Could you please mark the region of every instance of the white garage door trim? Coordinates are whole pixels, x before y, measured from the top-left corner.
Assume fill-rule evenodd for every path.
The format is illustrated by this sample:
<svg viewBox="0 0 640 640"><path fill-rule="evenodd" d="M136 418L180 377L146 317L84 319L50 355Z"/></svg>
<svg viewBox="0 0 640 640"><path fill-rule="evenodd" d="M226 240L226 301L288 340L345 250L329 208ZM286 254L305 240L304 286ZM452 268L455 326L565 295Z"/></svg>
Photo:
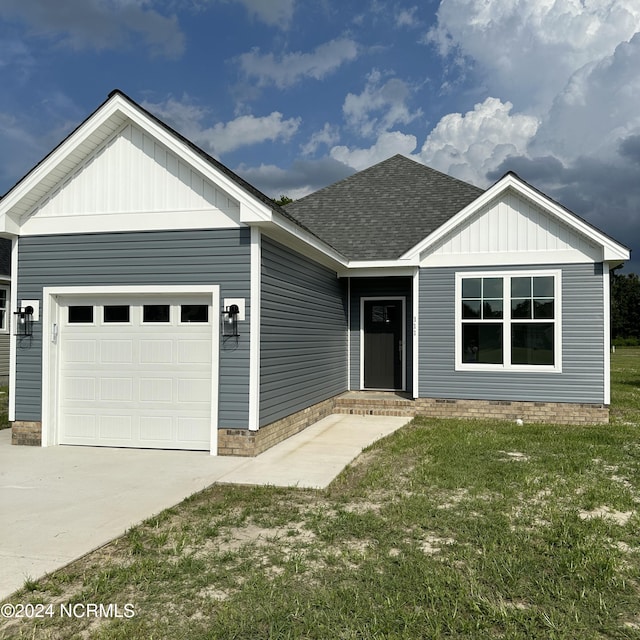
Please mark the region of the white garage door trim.
<svg viewBox="0 0 640 640"><path fill-rule="evenodd" d="M197 294L210 298L212 310L211 327L212 366L211 377L211 428L210 451L211 455L217 455L219 355L219 323L215 320L220 308L220 293L218 285L169 285L165 286L104 286L44 287L43 292L43 312L42 319L43 341L42 410L42 446L51 446L59 443L59 426L58 422L60 375L58 328L61 322L60 313L59 298L95 296L103 297L137 295L141 297L148 296Z"/></svg>

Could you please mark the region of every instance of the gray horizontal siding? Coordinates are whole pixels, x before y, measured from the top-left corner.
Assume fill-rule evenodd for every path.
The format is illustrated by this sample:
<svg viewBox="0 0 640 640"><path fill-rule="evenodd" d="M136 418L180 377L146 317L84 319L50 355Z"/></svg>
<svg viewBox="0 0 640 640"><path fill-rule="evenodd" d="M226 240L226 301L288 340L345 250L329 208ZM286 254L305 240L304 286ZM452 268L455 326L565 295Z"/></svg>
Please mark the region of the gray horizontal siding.
<svg viewBox="0 0 640 640"><path fill-rule="evenodd" d="M263 426L333 396L346 390L346 312L344 304L344 288L334 272L283 246L268 238L262 238L260 385L260 425Z"/></svg>
<svg viewBox="0 0 640 640"><path fill-rule="evenodd" d="M7 380L9 375L10 346L10 341L9 332L4 333L0 333L0 382ZM8 326L10 323L9 317L7 320Z"/></svg>
<svg viewBox="0 0 640 640"><path fill-rule="evenodd" d="M455 317L455 272L479 270L446 268L422 269L420 273L420 334L419 384L421 397L441 398L602 403L604 399L604 319L602 265L598 264L561 265L562 274L562 373L528 372L483 372L455 371L454 353ZM511 271L531 271L530 267L507 267Z"/></svg>
<svg viewBox="0 0 640 640"><path fill-rule="evenodd" d="M406 300L406 318L405 335L407 343L405 351L406 355L406 389L411 391L413 383L412 353L413 345L413 330L412 279L405 277L388 277L384 278L351 278L351 297L350 306L351 310L350 323L350 388L358 391L361 387L361 378L360 359L361 349L360 338L361 320L360 316L361 308L361 298L366 297L377 297L386 296L393 297L404 296Z"/></svg>
<svg viewBox="0 0 640 640"><path fill-rule="evenodd" d="M42 289L46 286L167 285L211 284L220 286L221 299L225 297L245 298L247 302L246 321L241 323L238 344L234 341L220 342L219 426L224 427L248 427L250 284L250 229L170 231L24 237L19 239L18 282L18 299L42 299ZM41 323L35 323L33 336L17 341L16 418L20 420L40 420L41 406L41 370L42 330Z"/></svg>

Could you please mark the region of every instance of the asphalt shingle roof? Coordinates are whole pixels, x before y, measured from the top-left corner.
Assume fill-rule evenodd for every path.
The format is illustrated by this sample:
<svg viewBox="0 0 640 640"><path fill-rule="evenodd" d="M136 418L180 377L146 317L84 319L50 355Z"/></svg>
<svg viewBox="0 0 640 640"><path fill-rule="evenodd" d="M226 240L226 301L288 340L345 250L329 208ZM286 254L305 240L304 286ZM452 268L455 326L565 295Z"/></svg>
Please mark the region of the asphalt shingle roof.
<svg viewBox="0 0 640 640"><path fill-rule="evenodd" d="M400 155L397 155L285 206L288 214L351 260L382 260L398 258L482 194L483 190Z"/></svg>

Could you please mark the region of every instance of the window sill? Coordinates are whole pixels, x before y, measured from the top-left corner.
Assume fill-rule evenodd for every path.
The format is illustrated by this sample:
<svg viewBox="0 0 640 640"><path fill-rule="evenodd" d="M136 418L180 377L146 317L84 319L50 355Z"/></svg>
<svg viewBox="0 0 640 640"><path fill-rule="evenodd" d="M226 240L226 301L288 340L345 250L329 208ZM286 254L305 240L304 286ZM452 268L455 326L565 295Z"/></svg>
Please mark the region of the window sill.
<svg viewBox="0 0 640 640"><path fill-rule="evenodd" d="M562 367L543 365L501 365L479 364L456 363L455 371L468 372L512 372L535 373L562 373Z"/></svg>

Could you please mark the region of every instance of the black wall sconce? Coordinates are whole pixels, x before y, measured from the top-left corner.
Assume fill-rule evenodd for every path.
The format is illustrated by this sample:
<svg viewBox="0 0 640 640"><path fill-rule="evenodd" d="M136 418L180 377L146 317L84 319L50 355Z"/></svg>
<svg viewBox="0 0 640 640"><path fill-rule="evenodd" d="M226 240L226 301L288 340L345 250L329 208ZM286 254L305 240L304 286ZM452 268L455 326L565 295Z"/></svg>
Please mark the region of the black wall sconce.
<svg viewBox="0 0 640 640"><path fill-rule="evenodd" d="M13 313L15 322L14 323L14 335L19 336L32 336L33 316L34 310L31 305L24 307L19 307L18 310Z"/></svg>
<svg viewBox="0 0 640 640"><path fill-rule="evenodd" d="M235 304L231 304L222 311L222 333L223 337L239 337L238 328L238 323L239 307Z"/></svg>

